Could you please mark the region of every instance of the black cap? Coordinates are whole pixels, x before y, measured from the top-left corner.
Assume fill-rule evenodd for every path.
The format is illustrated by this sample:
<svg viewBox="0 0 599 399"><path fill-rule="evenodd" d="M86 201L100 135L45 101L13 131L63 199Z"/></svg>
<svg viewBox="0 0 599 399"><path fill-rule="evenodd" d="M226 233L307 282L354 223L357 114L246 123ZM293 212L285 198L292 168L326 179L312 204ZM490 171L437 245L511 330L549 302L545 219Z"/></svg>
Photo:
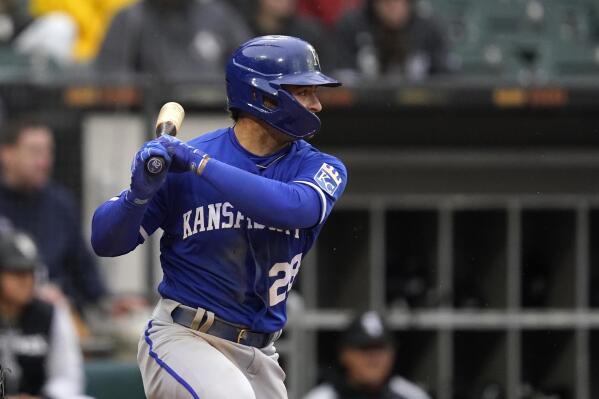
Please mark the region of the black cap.
<svg viewBox="0 0 599 399"><path fill-rule="evenodd" d="M344 347L348 347L366 349L388 347L394 344L393 338L381 315L375 311L367 311L354 318L345 331L342 336L341 345Z"/></svg>
<svg viewBox="0 0 599 399"><path fill-rule="evenodd" d="M0 270L5 271L33 271L40 266L37 248L33 240L26 234L13 228L5 223L0 222Z"/></svg>

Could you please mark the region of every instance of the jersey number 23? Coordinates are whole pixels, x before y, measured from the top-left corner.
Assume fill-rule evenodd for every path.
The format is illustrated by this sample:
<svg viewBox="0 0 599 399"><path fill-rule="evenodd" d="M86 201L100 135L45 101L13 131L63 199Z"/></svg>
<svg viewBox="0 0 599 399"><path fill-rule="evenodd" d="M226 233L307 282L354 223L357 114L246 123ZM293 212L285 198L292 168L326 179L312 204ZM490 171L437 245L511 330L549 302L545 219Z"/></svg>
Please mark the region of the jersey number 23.
<svg viewBox="0 0 599 399"><path fill-rule="evenodd" d="M277 277L283 275L273 283L269 290L269 305L274 306L285 300L289 291L292 287L294 281L298 273L302 257L302 253L295 255L289 262L280 262L273 265L269 271L269 277Z"/></svg>

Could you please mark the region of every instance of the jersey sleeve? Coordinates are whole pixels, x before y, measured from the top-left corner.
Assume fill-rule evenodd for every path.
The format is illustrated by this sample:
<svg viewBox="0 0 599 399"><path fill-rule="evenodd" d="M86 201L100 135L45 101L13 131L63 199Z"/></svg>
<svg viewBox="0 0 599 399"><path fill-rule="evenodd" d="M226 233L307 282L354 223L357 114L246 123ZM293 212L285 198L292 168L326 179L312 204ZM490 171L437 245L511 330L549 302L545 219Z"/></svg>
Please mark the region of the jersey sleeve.
<svg viewBox="0 0 599 399"><path fill-rule="evenodd" d="M167 177L166 181L159 190L152 198L149 203L146 211L144 214L140 228L140 235L144 241L160 227L161 227L165 219L167 210L168 198L169 177Z"/></svg>
<svg viewBox="0 0 599 399"><path fill-rule="evenodd" d="M347 171L343 163L335 157L322 153L310 157L302 163L298 175L292 180L296 183L307 185L317 192L321 202L321 206L319 224L323 223L329 215L335 203L341 196L345 189L347 182Z"/></svg>

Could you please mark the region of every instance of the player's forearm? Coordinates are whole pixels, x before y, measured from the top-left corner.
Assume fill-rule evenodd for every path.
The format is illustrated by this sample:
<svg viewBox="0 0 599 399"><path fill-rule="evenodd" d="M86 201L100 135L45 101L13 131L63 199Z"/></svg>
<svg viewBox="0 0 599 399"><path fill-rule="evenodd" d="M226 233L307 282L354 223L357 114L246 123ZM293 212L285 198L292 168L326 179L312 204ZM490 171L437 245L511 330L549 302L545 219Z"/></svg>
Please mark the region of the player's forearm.
<svg viewBox="0 0 599 399"><path fill-rule="evenodd" d="M228 198L231 202L248 216L261 223L275 227L289 229L308 228L318 224L320 215L320 199L315 191L311 187L294 184L289 184L259 176L226 164L211 158L207 163L202 175L207 181Z"/></svg>
<svg viewBox="0 0 599 399"><path fill-rule="evenodd" d="M125 198L124 192L118 199L110 200L101 205L95 212L92 221L92 226L91 243L94 250L97 255L107 257L118 256L132 251L139 244L139 233L142 220L147 206L142 206L134 204Z"/></svg>

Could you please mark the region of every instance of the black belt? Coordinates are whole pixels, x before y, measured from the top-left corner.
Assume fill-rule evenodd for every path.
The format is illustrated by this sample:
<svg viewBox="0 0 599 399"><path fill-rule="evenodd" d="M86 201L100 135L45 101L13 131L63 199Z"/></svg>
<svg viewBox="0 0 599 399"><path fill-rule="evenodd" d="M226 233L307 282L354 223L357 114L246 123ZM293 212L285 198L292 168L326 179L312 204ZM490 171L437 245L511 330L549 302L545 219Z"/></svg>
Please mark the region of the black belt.
<svg viewBox="0 0 599 399"><path fill-rule="evenodd" d="M203 332L211 335L244 345L260 348L265 347L275 342L279 337L281 333L280 331L272 333L263 333L251 331L246 328L232 324L215 317L211 326ZM193 328L192 323L196 315L196 309L179 306L172 311L171 315L174 322L188 328L199 330L201 328Z"/></svg>

